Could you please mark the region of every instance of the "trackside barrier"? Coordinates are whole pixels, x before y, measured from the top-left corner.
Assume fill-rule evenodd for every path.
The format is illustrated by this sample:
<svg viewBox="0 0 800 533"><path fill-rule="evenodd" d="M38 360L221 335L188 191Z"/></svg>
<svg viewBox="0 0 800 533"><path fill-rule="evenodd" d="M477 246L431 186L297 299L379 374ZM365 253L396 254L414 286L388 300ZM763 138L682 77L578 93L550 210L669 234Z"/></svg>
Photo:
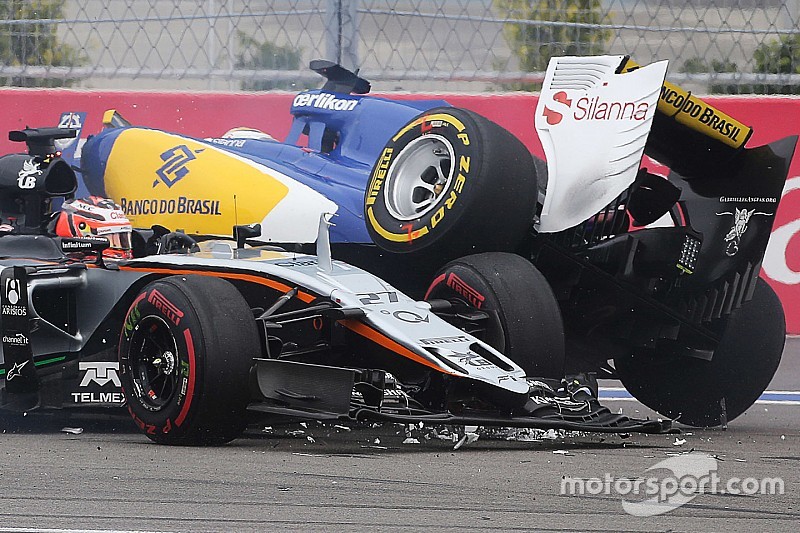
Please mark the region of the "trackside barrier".
<svg viewBox="0 0 800 533"><path fill-rule="evenodd" d="M62 111L84 111L88 113L83 132L92 133L100 131L103 111L114 108L133 123L199 137L216 136L234 127L248 126L264 130L280 140L288 134L290 123L289 108L295 93L212 93L94 91L21 89L0 89L0 154L19 151L20 145L9 142L6 132L15 129L55 125ZM765 260L762 275L775 289L785 308L788 334L800 334L800 156L795 154ZM782 97L706 97L707 102L753 128L754 132L747 146L765 144L785 136L800 134L800 98ZM385 96L398 99L442 98L455 106L470 109L493 120L519 137L533 153L543 157L543 151L533 128L537 96L525 93L478 95L450 94L390 94Z"/></svg>

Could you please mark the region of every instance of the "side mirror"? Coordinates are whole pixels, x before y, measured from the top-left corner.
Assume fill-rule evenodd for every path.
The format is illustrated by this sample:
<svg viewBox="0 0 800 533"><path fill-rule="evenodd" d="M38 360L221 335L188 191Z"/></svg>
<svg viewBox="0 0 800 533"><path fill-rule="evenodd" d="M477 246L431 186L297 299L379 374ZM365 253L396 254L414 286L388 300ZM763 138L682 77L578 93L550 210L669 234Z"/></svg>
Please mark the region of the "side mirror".
<svg viewBox="0 0 800 533"><path fill-rule="evenodd" d="M254 238L260 236L262 229L261 224L255 223L257 224L241 225L237 225L233 227L233 237L237 244L237 248L240 249L244 247L247 239Z"/></svg>

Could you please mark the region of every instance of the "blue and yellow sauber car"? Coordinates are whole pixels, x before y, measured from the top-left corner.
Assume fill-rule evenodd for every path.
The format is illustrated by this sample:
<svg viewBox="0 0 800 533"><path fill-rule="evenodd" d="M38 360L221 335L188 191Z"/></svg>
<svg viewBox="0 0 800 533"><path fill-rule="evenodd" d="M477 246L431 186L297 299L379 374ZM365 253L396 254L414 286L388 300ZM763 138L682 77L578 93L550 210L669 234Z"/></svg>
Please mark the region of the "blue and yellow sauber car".
<svg viewBox="0 0 800 533"><path fill-rule="evenodd" d="M548 69L536 110L536 125L548 162L535 159L513 135L477 114L436 101L401 102L367 96L369 82L334 64L318 60L310 66L328 79L322 89L299 93L292 103L292 130L282 143L247 128L213 139L201 139L130 125L113 112L105 116L106 129L85 142L80 165L87 192L116 199L137 227L161 225L195 235L225 235L233 224L260 223L262 232L254 238L265 243L313 243L321 213L335 213L330 236L334 256L370 270L411 295L457 302L486 314L482 325L461 324L515 361L530 375L557 377L567 372L588 371L619 378L644 404L691 425L722 425L752 405L777 370L784 342L783 309L771 288L757 277L797 138L787 138L764 146L746 147L752 129L665 81L666 61L642 67L623 56L587 58L555 58Z"/></svg>

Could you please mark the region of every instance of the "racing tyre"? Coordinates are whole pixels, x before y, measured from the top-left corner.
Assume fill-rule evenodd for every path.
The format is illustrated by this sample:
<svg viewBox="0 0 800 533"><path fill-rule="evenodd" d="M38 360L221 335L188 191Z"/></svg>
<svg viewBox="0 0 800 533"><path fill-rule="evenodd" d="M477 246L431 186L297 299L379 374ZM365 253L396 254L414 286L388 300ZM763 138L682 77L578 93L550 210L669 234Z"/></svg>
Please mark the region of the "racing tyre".
<svg viewBox="0 0 800 533"><path fill-rule="evenodd" d="M544 277L531 262L515 254L493 252L464 257L453 261L444 266L435 277L426 294L425 299L438 299L459 300L474 308L487 312L489 317L487 326L479 337L515 362L525 370L527 376L563 379L565 358L564 331L559 306L550 286Z"/></svg>
<svg viewBox="0 0 800 533"><path fill-rule="evenodd" d="M135 422L153 441L164 444L189 445L213 445L227 442L242 434L246 424L246 407L249 399L248 380L253 357L259 353L259 335L249 307L236 289L228 282L217 278L202 276L172 276L151 283L140 292L127 312L119 345L120 377L126 397L128 409Z"/></svg>
<svg viewBox="0 0 800 533"><path fill-rule="evenodd" d="M471 111L448 107L429 110L406 125L388 142L373 169L365 197L365 216L370 235L374 242L388 251L402 253L425 252L425 256L445 260L484 251L513 251L531 227L537 199L537 177L532 157L526 147L506 129Z"/></svg>
<svg viewBox="0 0 800 533"><path fill-rule="evenodd" d="M659 353L639 353L615 359L615 365L619 378L632 395L645 405L664 415L691 426L712 427L736 418L751 406L768 386L779 365L785 342L785 319L780 301L768 284L759 277L752 299L730 315L712 360L708 361L689 357L669 356L659 357ZM726 420L722 418L724 404Z"/></svg>

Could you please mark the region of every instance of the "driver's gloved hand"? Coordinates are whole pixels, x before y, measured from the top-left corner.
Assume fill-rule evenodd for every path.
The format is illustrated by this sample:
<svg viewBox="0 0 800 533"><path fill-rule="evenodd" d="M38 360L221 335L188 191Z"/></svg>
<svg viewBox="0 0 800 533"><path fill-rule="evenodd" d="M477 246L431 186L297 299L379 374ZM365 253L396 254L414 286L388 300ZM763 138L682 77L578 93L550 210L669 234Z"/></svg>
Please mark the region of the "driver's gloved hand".
<svg viewBox="0 0 800 533"><path fill-rule="evenodd" d="M152 228L153 233L147 241L145 247L147 255L153 255L175 253L191 253L200 251L199 247L195 239L181 231L172 232L160 225L154 225Z"/></svg>
<svg viewBox="0 0 800 533"><path fill-rule="evenodd" d="M177 253L184 254L197 252L201 251L196 241L190 236L182 232L170 232L158 238L156 245L157 247L156 254L164 254Z"/></svg>

